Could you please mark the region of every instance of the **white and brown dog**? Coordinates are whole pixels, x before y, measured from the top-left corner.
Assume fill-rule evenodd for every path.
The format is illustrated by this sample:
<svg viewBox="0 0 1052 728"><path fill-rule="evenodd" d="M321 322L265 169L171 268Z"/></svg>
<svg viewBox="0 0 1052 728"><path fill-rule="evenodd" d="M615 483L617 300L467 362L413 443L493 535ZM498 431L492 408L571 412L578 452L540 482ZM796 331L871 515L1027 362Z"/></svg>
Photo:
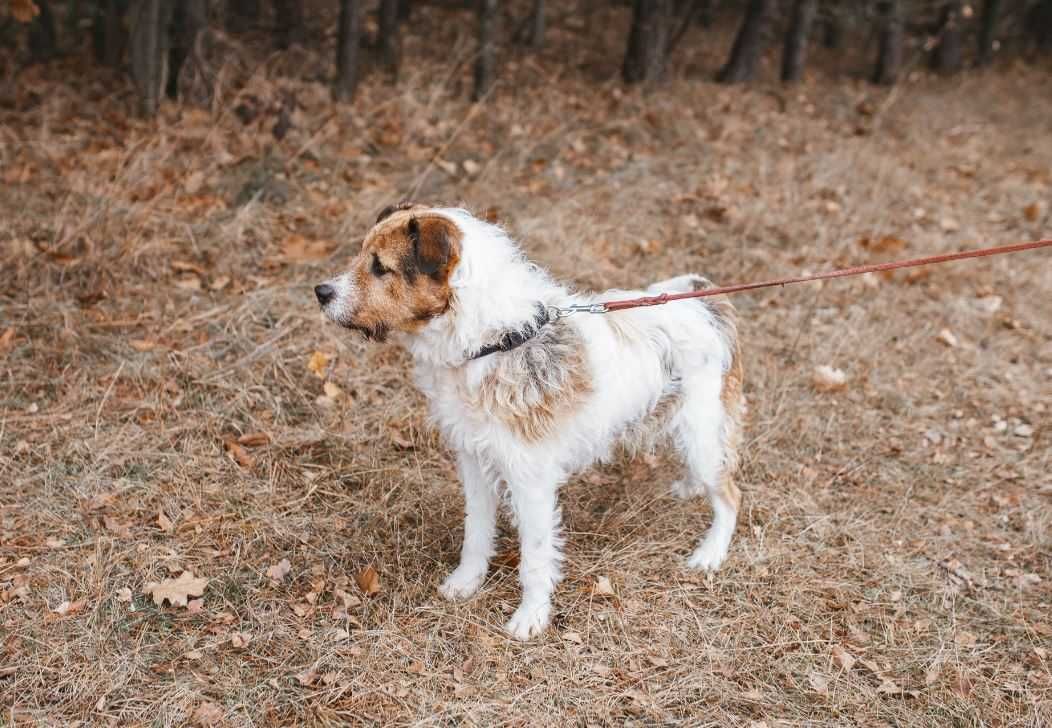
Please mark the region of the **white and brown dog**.
<svg viewBox="0 0 1052 728"><path fill-rule="evenodd" d="M511 635L524 640L543 631L549 623L553 588L561 580L562 545L557 489L575 472L609 456L618 444L638 445L652 434L669 436L685 462L689 475L672 489L682 497L706 493L714 510L713 523L686 563L690 568L714 570L725 560L736 521L741 495L733 480L745 406L734 307L717 297L592 316L557 318L549 312L571 305L644 294L640 291L609 291L601 295L574 294L528 260L504 231L461 210L405 204L383 210L348 271L316 287L316 297L330 320L380 341L391 335L411 352L416 382L428 398L432 417L456 455L466 499L465 533L459 566L439 586L446 599L470 598L483 584L494 549L498 501L506 500L520 533L522 602L505 627ZM699 276L686 275L653 284L645 294L698 290L711 284Z"/></svg>

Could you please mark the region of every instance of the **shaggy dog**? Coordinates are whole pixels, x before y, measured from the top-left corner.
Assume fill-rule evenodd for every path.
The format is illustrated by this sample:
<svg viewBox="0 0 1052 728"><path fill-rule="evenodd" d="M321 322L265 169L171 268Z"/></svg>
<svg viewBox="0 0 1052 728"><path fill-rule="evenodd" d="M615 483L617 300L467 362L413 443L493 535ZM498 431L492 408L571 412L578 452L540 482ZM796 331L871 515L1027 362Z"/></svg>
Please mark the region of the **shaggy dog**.
<svg viewBox="0 0 1052 728"><path fill-rule="evenodd" d="M575 472L609 456L619 443L635 447L657 435L668 436L686 464L687 477L672 486L677 496L707 495L714 511L713 523L686 563L689 568L715 570L725 559L736 521L741 493L733 482L745 406L734 308L725 299L713 297L597 315L558 316L565 306L659 293L698 290L712 285L700 276L685 275L656 283L645 291L609 291L601 295L575 294L528 260L504 231L459 209L404 204L384 209L347 271L314 289L327 318L379 342L391 337L411 352L416 383L429 399L431 417L455 454L466 500L465 534L459 566L438 587L446 599L468 599L483 585L494 549L498 501L505 500L519 530L522 601L505 628L514 637L525 640L543 631L549 623L553 590L561 578L562 546L557 490Z"/></svg>

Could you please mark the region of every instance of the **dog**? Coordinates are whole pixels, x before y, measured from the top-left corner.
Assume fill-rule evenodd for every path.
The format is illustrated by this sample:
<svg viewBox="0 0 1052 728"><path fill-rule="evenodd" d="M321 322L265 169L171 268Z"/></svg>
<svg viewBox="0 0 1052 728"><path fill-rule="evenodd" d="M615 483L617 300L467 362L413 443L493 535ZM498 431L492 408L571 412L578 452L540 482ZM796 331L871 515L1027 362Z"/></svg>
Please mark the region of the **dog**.
<svg viewBox="0 0 1052 728"><path fill-rule="evenodd" d="M688 568L714 571L725 561L742 497L734 481L746 408L735 308L722 296L594 315L559 316L567 306L642 295L699 290L713 285L698 275L684 275L657 283L644 291L609 291L598 296L573 293L528 259L504 230L461 210L405 203L383 210L347 271L314 288L327 319L379 342L392 338L411 353L415 383L427 396L431 418L455 455L465 497L465 527L460 562L437 589L447 600L470 598L481 588L493 555L499 501L507 503L519 533L522 600L504 629L522 641L544 632L550 621L553 591L562 577L563 546L557 490L573 474L614 454L616 446L641 447L659 437L670 440L684 461L687 476L672 487L681 498L705 493L714 511L711 525L687 561Z"/></svg>

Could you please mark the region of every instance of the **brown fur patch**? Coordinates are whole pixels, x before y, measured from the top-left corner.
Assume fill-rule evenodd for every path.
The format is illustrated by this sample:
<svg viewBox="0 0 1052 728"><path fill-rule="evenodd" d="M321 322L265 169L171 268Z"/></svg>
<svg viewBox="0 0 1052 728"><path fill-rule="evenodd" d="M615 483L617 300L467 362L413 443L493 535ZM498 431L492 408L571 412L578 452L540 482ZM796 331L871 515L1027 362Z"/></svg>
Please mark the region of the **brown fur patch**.
<svg viewBox="0 0 1052 728"><path fill-rule="evenodd" d="M731 349L731 364L723 379L720 396L726 416L724 427L724 444L726 461L721 489L725 498L737 508L741 498L740 491L732 480L732 474L737 470L746 407L743 389L744 373L741 348L738 335L736 310L726 295L698 299L709 308L722 335ZM713 284L707 279L699 277L692 286L695 291L711 288Z"/></svg>
<svg viewBox="0 0 1052 728"><path fill-rule="evenodd" d="M472 405L497 418L519 437L528 442L538 442L554 435L560 421L569 416L592 390L591 377L582 342L575 329L565 324L554 323L544 327L535 338L513 351L492 355L498 357L496 364L475 393L467 398Z"/></svg>
<svg viewBox="0 0 1052 728"><path fill-rule="evenodd" d="M390 330L413 332L423 327L428 320L449 310L452 294L449 278L459 259L461 237L459 229L451 220L416 206L391 211L376 224L366 237L361 251L352 263L350 273L358 292L357 301L350 325L380 338Z"/></svg>

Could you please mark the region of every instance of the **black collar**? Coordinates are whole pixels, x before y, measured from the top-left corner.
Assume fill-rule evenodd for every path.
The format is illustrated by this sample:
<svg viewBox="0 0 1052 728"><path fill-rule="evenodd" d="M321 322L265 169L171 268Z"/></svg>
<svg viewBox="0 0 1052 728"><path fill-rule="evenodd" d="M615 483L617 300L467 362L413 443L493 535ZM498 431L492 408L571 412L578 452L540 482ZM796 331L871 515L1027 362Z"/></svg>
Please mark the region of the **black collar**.
<svg viewBox="0 0 1052 728"><path fill-rule="evenodd" d="M497 342L483 347L469 357L469 360L475 360L499 352L507 352L515 349L524 344L536 336L545 325L549 323L551 319L548 309L542 303L537 303L534 319L521 329L507 331L501 335Z"/></svg>

